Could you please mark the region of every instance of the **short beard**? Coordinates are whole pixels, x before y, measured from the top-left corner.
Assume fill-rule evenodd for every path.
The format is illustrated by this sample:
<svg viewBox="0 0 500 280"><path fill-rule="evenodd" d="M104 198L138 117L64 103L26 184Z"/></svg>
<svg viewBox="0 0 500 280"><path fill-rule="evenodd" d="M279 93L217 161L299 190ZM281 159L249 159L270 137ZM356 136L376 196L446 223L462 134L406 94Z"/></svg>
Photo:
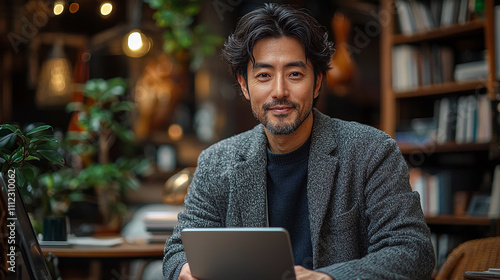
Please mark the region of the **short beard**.
<svg viewBox="0 0 500 280"><path fill-rule="evenodd" d="M264 125L267 130L271 133L277 135L289 135L293 133L298 129L311 113L312 109L308 111L306 115L302 117L300 113L298 113L294 121L290 123L283 123L282 121L287 115L283 114L277 116L279 120L277 124L273 124L269 121L267 111L268 113L269 108L280 105L288 106L292 107L296 111L300 112L300 106L297 104L285 99L286 100L276 100L271 103L267 103L262 106L262 112L264 112L263 119L260 119L256 114L254 110L251 110L255 118Z"/></svg>

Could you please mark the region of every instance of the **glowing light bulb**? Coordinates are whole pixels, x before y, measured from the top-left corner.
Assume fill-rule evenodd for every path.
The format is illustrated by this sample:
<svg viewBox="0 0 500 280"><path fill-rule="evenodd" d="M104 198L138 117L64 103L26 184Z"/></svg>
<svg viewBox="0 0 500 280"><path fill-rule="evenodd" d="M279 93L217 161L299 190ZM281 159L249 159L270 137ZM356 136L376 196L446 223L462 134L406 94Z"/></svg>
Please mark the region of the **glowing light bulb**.
<svg viewBox="0 0 500 280"><path fill-rule="evenodd" d="M138 29L134 29L126 35L124 37L122 41L122 48L124 52L127 56L134 57L140 57L144 55L149 52L152 43L150 38L149 38Z"/></svg>
<svg viewBox="0 0 500 280"><path fill-rule="evenodd" d="M58 15L62 14L62 13L64 10L64 2L62 1L56 1L54 5L53 11L54 15Z"/></svg>
<svg viewBox="0 0 500 280"><path fill-rule="evenodd" d="M100 12L102 16L107 16L111 13L113 9L113 5L109 2L105 2L101 4L100 8Z"/></svg>
<svg viewBox="0 0 500 280"><path fill-rule="evenodd" d="M140 33L136 31L134 32L132 32L128 37L128 46L131 50L136 51L140 49L143 45L142 37Z"/></svg>

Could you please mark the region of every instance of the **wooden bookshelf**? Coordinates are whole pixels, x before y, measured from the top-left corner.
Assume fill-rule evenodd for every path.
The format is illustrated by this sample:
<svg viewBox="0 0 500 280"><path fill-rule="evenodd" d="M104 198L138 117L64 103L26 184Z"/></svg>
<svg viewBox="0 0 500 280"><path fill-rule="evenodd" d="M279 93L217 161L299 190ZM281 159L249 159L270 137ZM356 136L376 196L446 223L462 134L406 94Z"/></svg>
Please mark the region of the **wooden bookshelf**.
<svg viewBox="0 0 500 280"><path fill-rule="evenodd" d="M426 217L426 222L431 225L431 224L436 225L456 225L477 226L490 226L496 221L485 217L464 216L444 215L440 215L438 216Z"/></svg>
<svg viewBox="0 0 500 280"><path fill-rule="evenodd" d="M442 40L453 38L466 36L476 34L479 32L482 32L485 27L486 23L485 19L478 19L469 22L465 24L456 24L449 26L443 27L439 27L429 31L425 32L418 33L410 36L402 34L395 34L392 38L392 44L414 43L423 41Z"/></svg>
<svg viewBox="0 0 500 280"><path fill-rule="evenodd" d="M410 35L399 33L398 28L398 14L395 0L380 0L380 11L389 11L390 19L381 24L380 52L381 64L381 129L396 139L396 129L404 118L405 123L416 118L429 118L429 113L436 112L438 102L444 98L453 99L465 96L475 96L486 94L488 100L495 101L499 83L496 79L494 29L494 0L484 0L484 17L470 17L468 21L416 32ZM485 78L459 82L454 80L443 82L437 82L433 78L431 83L424 83L421 79L424 74L420 73L418 85L407 88L398 83L394 84L395 88L406 88L402 91L393 88L393 74L397 77L403 77L397 69L393 71L392 67L398 67L402 64L394 58L401 58L394 49L401 45L407 45L417 52L421 52L430 46L445 47L452 49L454 58L463 51L468 49L462 45L466 40L470 40L485 50L486 63L488 70ZM445 166L451 162L448 158L459 159L460 164L469 164L473 166L459 166L466 172L475 172L472 179L493 171L494 162L483 162L489 153L492 143L475 141L459 144L453 141L446 140L441 143L434 142L425 144L411 143L398 143L402 153L407 159L416 154L434 155L431 160L424 156L417 167L423 170L427 167L432 171L432 176L455 167ZM427 223L441 229L456 226L484 227L495 236L499 234L499 221L484 217L446 215L426 216ZM471 186L467 180L467 192L475 192L480 190L481 181L472 181ZM422 71L423 53L418 53L418 71ZM452 189L451 194L462 189L456 189L455 185L450 184ZM476 162L481 162L480 166L474 166ZM454 61L453 67L460 62ZM474 160L469 161L472 156ZM456 173L446 173L448 175Z"/></svg>
<svg viewBox="0 0 500 280"><path fill-rule="evenodd" d="M398 144L403 155L421 153L438 153L461 152L484 152L489 150L490 144L488 143L469 143L459 144L452 142L447 142L449 143L439 144L435 143L417 144L400 143Z"/></svg>
<svg viewBox="0 0 500 280"><path fill-rule="evenodd" d="M397 123L397 118L398 102L403 99L425 96L442 95L453 93L458 93L469 92L474 93L478 90L485 90L491 100L495 99L495 93L498 88L498 84L496 80L495 61L494 24L494 0L485 0L485 18L470 20L463 24L456 24L444 27L439 27L428 31L416 33L412 35L408 35L396 33L397 17L394 0L382 0L380 9L384 11L391 11L392 18L381 26L381 49L380 53L381 59L381 126L384 131L394 137ZM395 91L392 87L392 50L394 46L405 44L416 44L434 42L445 42L452 45L454 40L465 37L466 36L471 36L484 40L488 67L489 69L487 78L483 80L464 82L452 82L422 86L403 91Z"/></svg>
<svg viewBox="0 0 500 280"><path fill-rule="evenodd" d="M437 84L422 86L416 88L411 90L394 92L394 98L399 99L417 97L435 95L441 95L445 94L466 92L475 91L487 88L487 82L484 80L477 80L479 81L456 82L452 82Z"/></svg>

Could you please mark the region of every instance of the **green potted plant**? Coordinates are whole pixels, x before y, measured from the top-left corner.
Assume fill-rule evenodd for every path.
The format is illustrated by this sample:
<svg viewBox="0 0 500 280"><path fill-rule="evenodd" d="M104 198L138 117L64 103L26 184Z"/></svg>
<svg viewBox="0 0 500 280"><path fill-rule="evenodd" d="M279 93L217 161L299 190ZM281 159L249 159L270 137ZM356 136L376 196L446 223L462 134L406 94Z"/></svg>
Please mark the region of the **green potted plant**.
<svg viewBox="0 0 500 280"><path fill-rule="evenodd" d="M18 185L23 187L27 186L29 182L34 182L36 173L42 168L50 169L52 165L62 166L64 162L62 156L57 152L58 142L56 138L47 131L52 131L52 127L48 125L37 126L33 124L26 126L23 131L18 125L10 124L2 124L0 127L0 172L4 173L11 169L15 169L17 176L17 181Z"/></svg>
<svg viewBox="0 0 500 280"><path fill-rule="evenodd" d="M62 194L39 184L37 179L43 174L53 172L64 165L64 161L62 155L58 152L59 142L54 136L52 127L48 125L40 125L30 124L23 128L18 125L12 124L2 124L0 127L0 172L5 174L11 170L15 176L16 182L19 187L20 192L31 201L37 201L38 208L32 221L34 227L37 232L41 232L40 221L42 218L56 215L64 216L65 212L60 212L54 211L53 206L57 200L61 198Z"/></svg>
<svg viewBox="0 0 500 280"><path fill-rule="evenodd" d="M0 124L0 174L6 174L2 178L14 178L20 192L30 196L32 199L38 194L45 194L40 196L42 204L41 210L47 217L52 214L51 203L52 197L48 194L47 189L40 190L36 180L41 173L50 172L64 165L63 157L57 150L59 146L58 140L54 137L52 127L48 125L42 125L30 124L22 128L16 124ZM47 261L51 275L56 280L58 275L53 268L54 264L53 260L49 254ZM8 245L6 235L2 242L0 242L0 251L5 252ZM31 222L36 232L41 232L40 224L36 219L32 219Z"/></svg>
<svg viewBox="0 0 500 280"><path fill-rule="evenodd" d="M110 156L110 152L118 138L125 145L120 153L127 147L132 146L134 135L129 127L130 113L135 107L134 103L125 100L127 83L123 78L116 78L108 80L98 79L89 80L84 86L84 100L67 104L68 111L78 115L78 125L80 129L76 131L68 132L64 147L80 160L81 170L75 170L75 174L68 182L70 186L81 186L94 189L97 195L97 203L105 225L118 230L121 216L128 210L122 199L125 191L139 188L137 176L146 170L148 166L148 162L137 157L126 157L122 156L115 159Z"/></svg>

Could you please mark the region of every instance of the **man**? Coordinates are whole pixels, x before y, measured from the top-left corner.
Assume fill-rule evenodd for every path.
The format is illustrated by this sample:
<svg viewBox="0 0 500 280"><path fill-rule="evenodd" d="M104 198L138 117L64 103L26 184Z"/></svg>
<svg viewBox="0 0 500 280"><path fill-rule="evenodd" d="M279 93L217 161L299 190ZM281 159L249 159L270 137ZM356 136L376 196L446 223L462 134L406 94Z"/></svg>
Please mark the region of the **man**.
<svg viewBox="0 0 500 280"><path fill-rule="evenodd" d="M372 127L331 118L313 108L327 70L333 49L324 30L308 13L283 6L269 4L244 16L238 23L235 33L228 38L223 50L223 56L229 62L245 98L249 100L254 115L261 123L251 130L222 141L203 151L199 158L196 172L185 200L186 211L179 215L179 225L166 243L163 269L166 279L193 279L185 256L179 232L185 227L251 227L274 226L284 227L289 231L296 265L295 270L297 279L430 279L434 265L434 254L417 194L411 191L407 166L395 142L386 134Z"/></svg>

